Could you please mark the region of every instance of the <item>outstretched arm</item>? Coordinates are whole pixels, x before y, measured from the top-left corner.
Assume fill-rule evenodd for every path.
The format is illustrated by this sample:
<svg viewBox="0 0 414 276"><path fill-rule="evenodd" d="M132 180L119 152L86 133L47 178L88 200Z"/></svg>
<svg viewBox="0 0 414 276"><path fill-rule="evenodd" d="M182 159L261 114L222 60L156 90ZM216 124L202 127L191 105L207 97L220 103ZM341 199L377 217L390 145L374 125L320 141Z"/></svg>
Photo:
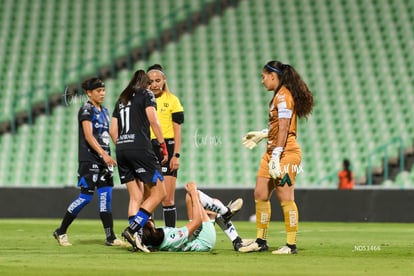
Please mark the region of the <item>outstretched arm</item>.
<svg viewBox="0 0 414 276"><path fill-rule="evenodd" d="M257 144L268 136L268 129L264 129L260 131L251 131L246 134L243 138L242 141L244 146L250 150L257 146Z"/></svg>
<svg viewBox="0 0 414 276"><path fill-rule="evenodd" d="M186 184L187 195L186 200L187 208L189 212L190 216L190 221L187 225L188 230L190 235L196 231L202 223L210 220L207 214L202 206L200 202L199 196L196 184L194 182L190 182Z"/></svg>

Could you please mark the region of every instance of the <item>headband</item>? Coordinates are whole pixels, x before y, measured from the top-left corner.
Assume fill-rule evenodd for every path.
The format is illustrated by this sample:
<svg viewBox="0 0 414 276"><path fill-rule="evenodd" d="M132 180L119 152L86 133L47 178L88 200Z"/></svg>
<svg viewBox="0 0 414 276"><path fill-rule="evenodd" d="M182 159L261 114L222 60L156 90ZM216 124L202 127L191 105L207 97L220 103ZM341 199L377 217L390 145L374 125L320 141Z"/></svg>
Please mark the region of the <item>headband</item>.
<svg viewBox="0 0 414 276"><path fill-rule="evenodd" d="M282 71L281 70L271 66L268 64L266 64L265 67L271 71L275 72L280 75L282 74Z"/></svg>
<svg viewBox="0 0 414 276"><path fill-rule="evenodd" d="M96 80L91 83L92 82L88 82L86 89L87 90L93 90L98 88L105 87L105 85L103 81L99 79L96 79Z"/></svg>
<svg viewBox="0 0 414 276"><path fill-rule="evenodd" d="M158 69L152 69L148 71L147 74L151 72L151 71L155 71L161 73L165 78L165 73L162 71Z"/></svg>

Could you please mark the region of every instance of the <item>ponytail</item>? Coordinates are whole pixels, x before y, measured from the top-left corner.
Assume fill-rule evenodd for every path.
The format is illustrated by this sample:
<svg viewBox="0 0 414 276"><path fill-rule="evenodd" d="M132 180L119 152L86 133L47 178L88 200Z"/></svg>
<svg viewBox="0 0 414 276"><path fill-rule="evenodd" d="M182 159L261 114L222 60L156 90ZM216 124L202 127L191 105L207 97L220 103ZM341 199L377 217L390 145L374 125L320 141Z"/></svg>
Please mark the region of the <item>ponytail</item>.
<svg viewBox="0 0 414 276"><path fill-rule="evenodd" d="M313 100L313 95L306 84L296 70L292 66L288 64L284 64L278 61L270 61L264 66L264 70L268 72L268 73L273 72L277 74L280 80L279 85L274 92L277 93L280 88L284 86L290 91L295 102L295 107L296 113L299 118L304 117L306 118L312 111L314 103Z"/></svg>
<svg viewBox="0 0 414 276"><path fill-rule="evenodd" d="M127 86L122 92L119 97L119 102L123 104L123 105L127 105L136 91L141 88L142 89L146 89L150 82L149 79L144 70L140 69L135 72L132 78Z"/></svg>

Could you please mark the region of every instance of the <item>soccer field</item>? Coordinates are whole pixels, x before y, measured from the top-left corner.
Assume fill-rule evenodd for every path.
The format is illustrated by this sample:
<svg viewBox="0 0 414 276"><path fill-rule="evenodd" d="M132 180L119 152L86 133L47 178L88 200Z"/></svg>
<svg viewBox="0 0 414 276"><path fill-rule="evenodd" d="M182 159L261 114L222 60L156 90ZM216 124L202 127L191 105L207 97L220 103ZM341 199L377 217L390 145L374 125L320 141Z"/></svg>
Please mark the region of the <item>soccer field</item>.
<svg viewBox="0 0 414 276"><path fill-rule="evenodd" d="M104 246L104 235L100 220L86 220L80 219L74 222L68 232L72 247L60 247L51 235L61 221L54 219L0 219L0 275L210 275L380 275L412 275L414 270L414 224L382 223L331 223L301 222L298 237L299 254L279 256L266 252L242 254L234 251L230 242L217 226L217 242L213 251L208 253L176 253L160 252L152 253L130 252L125 248ZM284 243L285 236L282 222L271 222L269 245L271 251ZM234 221L239 233L244 238L255 238L255 223ZM118 235L126 225L126 221L116 220L114 225ZM185 225L185 221L178 221L177 226Z"/></svg>

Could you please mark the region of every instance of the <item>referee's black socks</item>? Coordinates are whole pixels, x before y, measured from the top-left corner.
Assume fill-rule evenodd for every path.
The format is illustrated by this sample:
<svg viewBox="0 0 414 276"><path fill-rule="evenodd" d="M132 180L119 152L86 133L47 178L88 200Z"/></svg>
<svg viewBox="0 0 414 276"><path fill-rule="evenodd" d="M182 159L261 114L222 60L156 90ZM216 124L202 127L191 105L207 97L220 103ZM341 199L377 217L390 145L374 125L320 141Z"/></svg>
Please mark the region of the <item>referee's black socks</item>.
<svg viewBox="0 0 414 276"><path fill-rule="evenodd" d="M163 206L163 214L164 218L165 226L170 227L175 227L176 225L176 219L177 215L176 210L176 206L174 205L170 206Z"/></svg>

